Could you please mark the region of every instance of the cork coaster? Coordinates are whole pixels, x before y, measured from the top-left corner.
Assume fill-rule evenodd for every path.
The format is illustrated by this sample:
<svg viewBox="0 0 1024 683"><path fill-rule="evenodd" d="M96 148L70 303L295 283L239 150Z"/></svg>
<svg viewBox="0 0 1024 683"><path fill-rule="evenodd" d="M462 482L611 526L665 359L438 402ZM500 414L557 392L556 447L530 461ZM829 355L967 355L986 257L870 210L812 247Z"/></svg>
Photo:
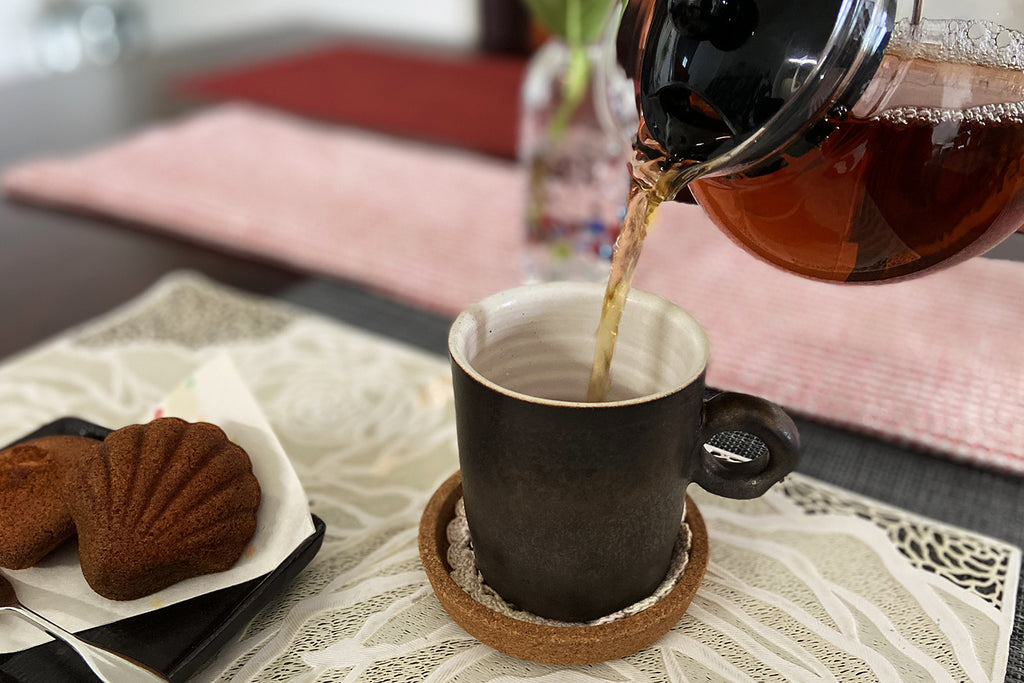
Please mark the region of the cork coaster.
<svg viewBox="0 0 1024 683"><path fill-rule="evenodd" d="M455 507L462 494L461 475L457 472L438 488L428 503L421 518L418 539L420 557L431 584L442 605L455 622L480 641L506 654L530 661L552 664L588 664L624 657L651 645L674 626L686 611L703 577L708 561L708 539L703 519L693 500L687 497L685 520L691 530L691 545L686 570L670 593L645 610L610 623L588 626L554 626L529 623L500 614L472 599L451 577L447 557L448 545L446 527L455 515Z"/></svg>

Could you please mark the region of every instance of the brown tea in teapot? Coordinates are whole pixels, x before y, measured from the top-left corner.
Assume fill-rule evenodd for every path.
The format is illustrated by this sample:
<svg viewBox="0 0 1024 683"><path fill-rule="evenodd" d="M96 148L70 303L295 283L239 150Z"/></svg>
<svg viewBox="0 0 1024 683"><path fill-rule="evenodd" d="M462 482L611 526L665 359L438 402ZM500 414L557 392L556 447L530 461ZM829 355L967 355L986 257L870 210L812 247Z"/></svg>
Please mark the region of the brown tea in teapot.
<svg viewBox="0 0 1024 683"><path fill-rule="evenodd" d="M739 175L701 179L689 188L705 212L733 239L767 261L811 278L845 282L872 282L902 278L982 254L1024 225L1024 102L957 109L898 107L866 120L849 116L843 120L827 119L823 138L816 146L807 145L796 154L784 154ZM915 61L902 67L918 70L924 80L944 81L956 69L956 78L987 86L1009 87L1018 98L1024 91L1024 71Z"/></svg>

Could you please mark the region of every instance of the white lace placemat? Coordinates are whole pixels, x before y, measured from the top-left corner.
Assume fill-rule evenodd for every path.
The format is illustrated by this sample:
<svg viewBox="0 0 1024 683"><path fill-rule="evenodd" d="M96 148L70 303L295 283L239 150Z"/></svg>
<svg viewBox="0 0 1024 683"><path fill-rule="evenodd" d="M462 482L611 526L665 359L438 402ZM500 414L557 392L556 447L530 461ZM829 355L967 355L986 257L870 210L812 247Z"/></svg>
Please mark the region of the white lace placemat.
<svg viewBox="0 0 1024 683"><path fill-rule="evenodd" d="M292 460L310 498L311 509L328 524L324 547L295 583L234 639L196 680L425 681L735 681L875 680L1001 681L1005 670L1020 567L1020 550L794 474L758 501L730 501L690 489L707 523L711 553L707 574L684 619L653 646L625 659L583 667L558 667L518 661L477 642L450 619L432 592L417 555L417 522L430 495L458 466L449 369L446 361L279 303L240 295L189 274L168 278L131 305L0 366L0 443L9 441L57 417L72 414L107 425L130 420L203 362L223 350L233 358Z"/></svg>

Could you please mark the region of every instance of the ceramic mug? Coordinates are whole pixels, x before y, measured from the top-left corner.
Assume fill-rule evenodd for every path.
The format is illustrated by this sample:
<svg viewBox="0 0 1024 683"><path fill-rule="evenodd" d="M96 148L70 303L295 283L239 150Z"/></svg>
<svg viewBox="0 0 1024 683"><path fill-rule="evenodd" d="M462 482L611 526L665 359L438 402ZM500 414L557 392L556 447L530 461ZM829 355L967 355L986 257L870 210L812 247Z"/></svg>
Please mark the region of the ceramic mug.
<svg viewBox="0 0 1024 683"><path fill-rule="evenodd" d="M607 401L584 403L604 287L595 283L559 282L519 287L486 298L457 316L449 335L464 504L479 569L486 583L507 601L536 615L569 622L583 622L610 614L650 595L666 576L683 515L686 489L692 481L713 493L734 498L757 497L795 468L800 442L793 421L775 404L748 395L725 393L706 400L704 378L710 350L704 331L691 316L667 300L638 290L630 293L619 330ZM703 447L715 433L744 431L761 439L768 453L745 462L727 462Z"/></svg>

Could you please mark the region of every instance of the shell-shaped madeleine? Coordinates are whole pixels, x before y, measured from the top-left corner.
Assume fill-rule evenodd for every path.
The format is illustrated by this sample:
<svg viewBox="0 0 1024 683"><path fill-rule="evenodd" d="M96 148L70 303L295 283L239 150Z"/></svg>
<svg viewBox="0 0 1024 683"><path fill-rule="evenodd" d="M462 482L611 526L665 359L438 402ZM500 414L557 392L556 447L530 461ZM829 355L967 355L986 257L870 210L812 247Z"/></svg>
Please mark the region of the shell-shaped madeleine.
<svg viewBox="0 0 1024 683"><path fill-rule="evenodd" d="M245 450L228 440L221 428L207 423L189 423L176 418L161 418L144 425L133 425L111 432L95 455L67 479L66 500L78 532L81 567L86 580L97 593L111 599L128 600L145 596L186 578L229 569L238 560L255 531L261 492Z"/></svg>

